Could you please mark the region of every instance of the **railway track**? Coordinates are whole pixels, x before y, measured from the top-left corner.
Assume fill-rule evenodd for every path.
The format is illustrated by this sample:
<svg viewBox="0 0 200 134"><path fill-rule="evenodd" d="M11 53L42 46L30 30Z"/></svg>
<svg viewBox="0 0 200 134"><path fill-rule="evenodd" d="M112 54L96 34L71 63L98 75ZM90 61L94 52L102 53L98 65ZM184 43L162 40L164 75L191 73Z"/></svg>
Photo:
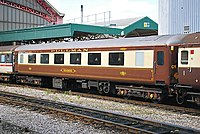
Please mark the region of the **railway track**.
<svg viewBox="0 0 200 134"><path fill-rule="evenodd" d="M192 115L195 116L200 116L200 106L193 105L195 104L181 106L170 103L171 104L165 104L161 103L158 104L146 101L131 100L117 97L113 97L96 94L92 93L76 92L59 90L55 89L51 89L36 87L30 87L37 90L48 91L46 92L53 93L62 93L66 94L66 93L70 95L74 95L84 97L90 98L103 100L112 101L128 104L131 104L140 106L144 106L148 108L154 108L171 111L179 113ZM4 84L8 86L23 87L24 89L24 85L8 84Z"/></svg>
<svg viewBox="0 0 200 134"><path fill-rule="evenodd" d="M79 96L91 98L98 99L106 100L111 101L119 102L123 103L136 105L141 106L145 106L149 108L149 107L154 108L165 110L176 112L184 114L189 114L195 116L200 116L200 107L198 106L189 106L189 107L173 105L169 104L158 104L150 102L134 100L130 100L121 98L105 96L92 94L84 93L74 92L70 92L70 94ZM55 91L55 93L58 91L53 90L54 93ZM58 92L60 92L59 90Z"/></svg>
<svg viewBox="0 0 200 134"><path fill-rule="evenodd" d="M115 129L119 129L130 133L178 133L182 134L195 133L200 133L200 131L192 129L166 124L160 122L156 122L133 117L126 116L97 110L98 109L91 109L84 107L82 107L65 103L60 103L48 100L41 99L33 97L27 96L11 93L0 91L0 98L1 102L3 102L16 105L25 106L30 108L33 110L39 110L46 111L50 113L55 113L59 114L68 119L74 119L92 124L100 124L104 126L110 127Z"/></svg>

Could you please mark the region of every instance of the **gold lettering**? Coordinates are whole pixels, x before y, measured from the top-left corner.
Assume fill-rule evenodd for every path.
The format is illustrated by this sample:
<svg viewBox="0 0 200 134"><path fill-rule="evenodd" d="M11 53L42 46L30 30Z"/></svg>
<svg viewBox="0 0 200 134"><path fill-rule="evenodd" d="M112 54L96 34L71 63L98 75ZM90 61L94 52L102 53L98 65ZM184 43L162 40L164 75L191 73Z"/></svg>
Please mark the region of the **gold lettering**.
<svg viewBox="0 0 200 134"><path fill-rule="evenodd" d="M60 70L61 72L66 73L75 73L77 71L74 69L64 69L64 68Z"/></svg>
<svg viewBox="0 0 200 134"><path fill-rule="evenodd" d="M83 52L88 52L88 49L83 49Z"/></svg>
<svg viewBox="0 0 200 134"><path fill-rule="evenodd" d="M81 49L77 49L77 52L82 52L82 50Z"/></svg>
<svg viewBox="0 0 200 134"><path fill-rule="evenodd" d="M76 49L71 49L71 52L76 52Z"/></svg>

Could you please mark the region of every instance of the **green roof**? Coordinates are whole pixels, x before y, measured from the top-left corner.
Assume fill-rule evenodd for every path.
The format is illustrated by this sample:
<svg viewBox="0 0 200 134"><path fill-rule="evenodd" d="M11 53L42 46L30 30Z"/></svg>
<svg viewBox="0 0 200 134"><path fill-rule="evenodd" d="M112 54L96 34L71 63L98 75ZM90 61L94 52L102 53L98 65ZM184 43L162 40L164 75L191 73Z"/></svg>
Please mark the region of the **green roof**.
<svg viewBox="0 0 200 134"><path fill-rule="evenodd" d="M21 41L30 40L45 39L60 38L75 37L77 33L99 34L107 34L115 36L119 36L126 35L130 34L133 31L137 29L144 30L153 30L157 31L158 30L158 26L156 22L147 17L144 17L133 23L123 28L99 26L92 25L78 24L72 24L74 23L56 25L46 26L34 28L21 29L17 30L6 31L0 32L0 42L6 42Z"/></svg>

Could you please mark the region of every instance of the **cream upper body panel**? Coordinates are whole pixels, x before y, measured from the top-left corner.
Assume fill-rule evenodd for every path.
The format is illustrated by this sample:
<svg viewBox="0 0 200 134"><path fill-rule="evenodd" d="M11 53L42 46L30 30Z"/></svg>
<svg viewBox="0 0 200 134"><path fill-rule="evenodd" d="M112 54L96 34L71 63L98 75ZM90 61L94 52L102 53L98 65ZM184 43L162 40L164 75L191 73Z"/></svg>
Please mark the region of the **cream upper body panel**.
<svg viewBox="0 0 200 134"><path fill-rule="evenodd" d="M113 52L108 51L104 51L86 52L63 52L45 53L18 53L18 64L21 65L25 64L26 66L27 64L34 65L47 65L66 66L83 66L110 67L130 68L153 68L154 50L134 50L130 51L111 51ZM124 53L124 64L123 66L109 65L109 53L119 53ZM88 65L88 54L91 53L100 53L101 55L101 64L99 65ZM81 53L81 64L70 64L70 54L73 53ZM64 64L54 64L54 55L57 54L64 54ZM49 56L49 63L47 64L41 64L40 58L41 54L48 54ZM34 54L36 55L36 63L28 63L28 55L31 55Z"/></svg>
<svg viewBox="0 0 200 134"><path fill-rule="evenodd" d="M198 48L179 48L178 59L179 59L178 62L178 66L182 68L185 67L189 68L191 67L196 68L200 68L200 48L196 47ZM184 54L185 52L185 56ZM184 61L185 59L185 63Z"/></svg>

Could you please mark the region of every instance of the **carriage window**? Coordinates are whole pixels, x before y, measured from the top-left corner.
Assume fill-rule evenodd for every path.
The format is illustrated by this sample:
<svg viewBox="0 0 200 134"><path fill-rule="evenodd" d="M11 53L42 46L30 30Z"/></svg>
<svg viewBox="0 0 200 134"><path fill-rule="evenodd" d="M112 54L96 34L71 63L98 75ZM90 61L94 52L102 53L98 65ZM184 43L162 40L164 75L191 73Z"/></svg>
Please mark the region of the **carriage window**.
<svg viewBox="0 0 200 134"><path fill-rule="evenodd" d="M36 54L29 54L28 57L28 63L36 63Z"/></svg>
<svg viewBox="0 0 200 134"><path fill-rule="evenodd" d="M101 65L101 53L89 53L88 56L88 65Z"/></svg>
<svg viewBox="0 0 200 134"><path fill-rule="evenodd" d="M24 55L22 53L20 56L20 63L24 63Z"/></svg>
<svg viewBox="0 0 200 134"><path fill-rule="evenodd" d="M144 66L144 52L136 52L136 54L135 59L136 57L135 62L136 62L135 65L138 66Z"/></svg>
<svg viewBox="0 0 200 134"><path fill-rule="evenodd" d="M5 63L5 58L6 60L5 56L6 55L0 55L0 63Z"/></svg>
<svg viewBox="0 0 200 134"><path fill-rule="evenodd" d="M160 65L164 65L164 51L158 51L157 54L157 64Z"/></svg>
<svg viewBox="0 0 200 134"><path fill-rule="evenodd" d="M40 59L40 63L43 64L49 64L49 54L41 54Z"/></svg>
<svg viewBox="0 0 200 134"><path fill-rule="evenodd" d="M181 51L181 64L188 64L188 51Z"/></svg>
<svg viewBox="0 0 200 134"><path fill-rule="evenodd" d="M6 61L6 63L12 63L12 54L7 54L5 55Z"/></svg>
<svg viewBox="0 0 200 134"><path fill-rule="evenodd" d="M71 53L70 56L70 64L81 64L81 53Z"/></svg>
<svg viewBox="0 0 200 134"><path fill-rule="evenodd" d="M122 52L118 52L120 53L109 53L109 65L124 65L124 53Z"/></svg>
<svg viewBox="0 0 200 134"><path fill-rule="evenodd" d="M54 57L54 64L64 64L64 54L55 54Z"/></svg>

